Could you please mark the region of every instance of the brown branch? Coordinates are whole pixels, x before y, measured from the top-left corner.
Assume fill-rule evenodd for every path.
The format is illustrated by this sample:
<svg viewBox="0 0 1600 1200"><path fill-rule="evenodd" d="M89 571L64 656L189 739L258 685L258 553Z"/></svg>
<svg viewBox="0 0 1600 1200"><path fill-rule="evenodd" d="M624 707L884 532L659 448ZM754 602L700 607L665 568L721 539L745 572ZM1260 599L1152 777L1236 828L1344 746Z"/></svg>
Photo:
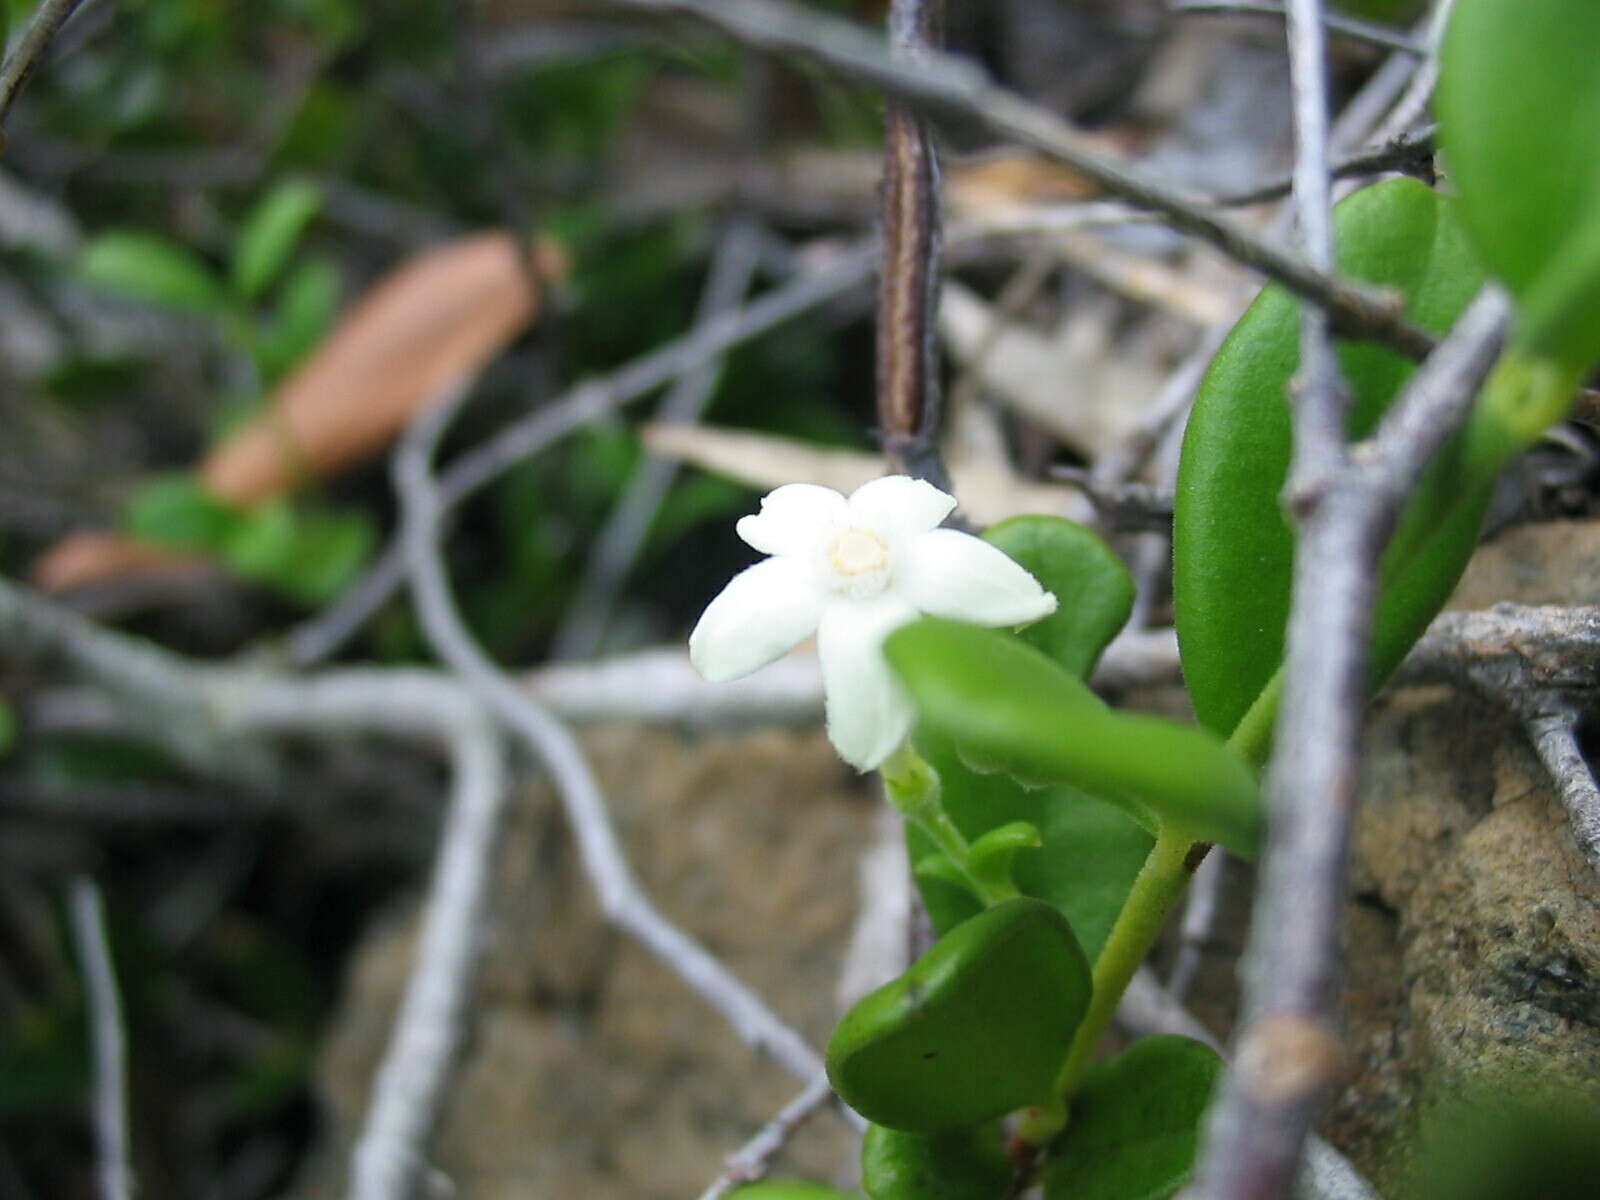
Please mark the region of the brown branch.
<svg viewBox="0 0 1600 1200"><path fill-rule="evenodd" d="M881 215L884 255L881 263L877 338L877 406L882 448L894 471L925 478L947 491L951 488L939 454L940 396L936 326L941 266L942 219L938 157L925 123L905 104L891 102L886 110ZM902 63L915 64L938 44L941 0L892 0L889 15L891 55Z"/></svg>
<svg viewBox="0 0 1600 1200"><path fill-rule="evenodd" d="M1001 137L1071 166L1122 199L1164 215L1176 228L1208 242L1333 314L1335 326L1343 336L1373 338L1415 359L1425 357L1435 340L1411 323L1394 297L1345 281L1293 251L1258 236L1181 189L1152 178L1127 161L1110 156L1069 123L993 82L979 66L947 53L926 50L914 63L894 57L882 40L847 22L776 0L606 0L613 6L666 15L686 15L711 24L740 41L763 50L811 59L931 113L976 124Z"/></svg>

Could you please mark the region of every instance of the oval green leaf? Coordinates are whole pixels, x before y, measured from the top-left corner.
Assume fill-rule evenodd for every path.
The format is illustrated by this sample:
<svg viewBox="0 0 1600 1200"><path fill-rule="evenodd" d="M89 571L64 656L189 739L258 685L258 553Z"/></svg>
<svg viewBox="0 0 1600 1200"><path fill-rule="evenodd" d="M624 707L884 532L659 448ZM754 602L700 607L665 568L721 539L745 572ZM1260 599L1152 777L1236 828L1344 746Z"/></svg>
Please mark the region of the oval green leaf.
<svg viewBox="0 0 1600 1200"><path fill-rule="evenodd" d="M1174 521L1174 600L1185 677L1200 723L1223 737L1231 733L1280 665L1289 606L1294 538L1280 502L1293 448L1287 386L1298 366L1299 304L1280 288L1268 287L1225 341L1202 384L1183 444ZM1347 199L1336 213L1341 267L1351 277L1400 290L1412 321L1437 334L1448 330L1483 282L1449 202L1414 180L1399 179L1369 188ZM1408 595L1391 624L1380 606L1374 674L1384 678L1416 635L1415 613L1442 603L1476 544L1476 521L1433 514L1429 523L1451 530L1424 562L1391 565L1390 579ZM1348 429L1353 438L1367 435L1414 371L1414 364L1374 344L1342 343L1339 358L1354 398ZM1450 485L1421 489L1413 500L1453 510L1460 496Z"/></svg>
<svg viewBox="0 0 1600 1200"><path fill-rule="evenodd" d="M827 1050L828 1075L841 1098L874 1123L907 1132L936 1133L971 1127L1046 1099L1075 1029L1086 1008L1091 988L1089 965L1066 919L1054 908L1029 897L999 903L951 931L901 977L859 1001L836 1028Z"/></svg>
<svg viewBox="0 0 1600 1200"><path fill-rule="evenodd" d="M1201 1121L1223 1066L1217 1054L1202 1043L1174 1035L1144 1038L1128 1050L1091 1070L1074 1096L1067 1131L1054 1143L1044 1177L1046 1200L1168 1200L1185 1185L1193 1169Z"/></svg>
<svg viewBox="0 0 1600 1200"><path fill-rule="evenodd" d="M1025 514L986 528L982 536L1030 571L1059 601L1055 612L1018 633L1022 639L1047 654L1078 678L1087 678L1105 648L1126 623L1134 602L1135 586L1132 577L1116 553L1094 532L1065 518Z"/></svg>
<svg viewBox="0 0 1600 1200"><path fill-rule="evenodd" d="M223 305L222 290L206 265L186 248L156 236L132 231L113 231L100 234L85 246L78 262L78 273L89 285L138 301L188 312L210 314Z"/></svg>
<svg viewBox="0 0 1600 1200"><path fill-rule="evenodd" d="M1520 303L1519 340L1527 350L1584 368L1600 354L1600 186L1600 53L1600 7L1591 0L1473 0L1456 5L1444 44L1436 100L1447 169L1460 194L1463 220L1487 267L1507 283Z"/></svg>
<svg viewBox="0 0 1600 1200"><path fill-rule="evenodd" d="M256 299L282 271L302 234L321 206L323 193L317 185L304 181L289 181L276 186L248 214L238 234L232 262L232 281L235 292L245 299Z"/></svg>
<svg viewBox="0 0 1600 1200"><path fill-rule="evenodd" d="M886 642L886 656L916 704L924 722L949 735L965 758L1029 782L1065 784L1124 806L1149 827L1159 818L1176 824L1199 840L1219 841L1239 855L1252 858L1259 844L1263 814L1255 775L1245 763L1204 730L1146 714L1111 711L1082 683L1040 652L1004 633L938 619L924 619L895 632Z"/></svg>
<svg viewBox="0 0 1600 1200"><path fill-rule="evenodd" d="M930 1136L871 1125L865 1137L862 1153L863 1187L873 1200L1005 1200L1012 1193L1014 1173L997 1123Z"/></svg>

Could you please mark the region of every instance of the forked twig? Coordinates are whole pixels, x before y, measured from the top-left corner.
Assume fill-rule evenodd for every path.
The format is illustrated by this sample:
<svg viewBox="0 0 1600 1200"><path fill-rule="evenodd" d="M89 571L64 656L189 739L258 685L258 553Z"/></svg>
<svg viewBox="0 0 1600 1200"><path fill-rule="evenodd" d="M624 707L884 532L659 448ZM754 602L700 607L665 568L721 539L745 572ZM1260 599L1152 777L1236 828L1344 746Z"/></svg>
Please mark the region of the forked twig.
<svg viewBox="0 0 1600 1200"><path fill-rule="evenodd" d="M94 1069L94 1121L97 1173L101 1200L130 1200L135 1191L130 1159L126 1075L126 1040L123 1017L105 924L104 903L98 886L85 876L73 880L70 891L70 910L90 1021Z"/></svg>

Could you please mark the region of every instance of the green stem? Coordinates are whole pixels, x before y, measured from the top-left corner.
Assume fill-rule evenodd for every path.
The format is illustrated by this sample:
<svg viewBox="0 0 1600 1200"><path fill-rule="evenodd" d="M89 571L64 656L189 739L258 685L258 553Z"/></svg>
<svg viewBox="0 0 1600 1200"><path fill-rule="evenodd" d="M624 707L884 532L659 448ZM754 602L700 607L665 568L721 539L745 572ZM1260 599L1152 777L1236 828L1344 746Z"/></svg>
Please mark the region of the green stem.
<svg viewBox="0 0 1600 1200"><path fill-rule="evenodd" d="M984 880L970 869L970 845L944 809L939 778L931 766L907 743L879 768L888 798L905 817L930 837L966 881L969 888L987 907L1020 894L1015 887L1004 881Z"/></svg>
<svg viewBox="0 0 1600 1200"><path fill-rule="evenodd" d="M1088 1009L1077 1029L1055 1083L1055 1104L1035 1110L1025 1121L1018 1136L1025 1144L1043 1147L1066 1126L1068 1099L1081 1081L1131 979L1152 948L1208 846L1184 831L1163 823L1151 851L1134 882L1127 899L1093 968L1093 991Z"/></svg>

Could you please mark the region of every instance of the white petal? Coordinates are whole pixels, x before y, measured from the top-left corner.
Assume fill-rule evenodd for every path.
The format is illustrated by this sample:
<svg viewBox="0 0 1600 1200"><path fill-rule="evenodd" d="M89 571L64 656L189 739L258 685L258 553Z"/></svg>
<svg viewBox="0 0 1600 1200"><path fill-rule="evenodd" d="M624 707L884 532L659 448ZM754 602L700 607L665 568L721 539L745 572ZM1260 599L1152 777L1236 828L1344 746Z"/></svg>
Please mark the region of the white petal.
<svg viewBox="0 0 1600 1200"><path fill-rule="evenodd" d="M976 537L955 530L937 529L915 538L903 546L895 564L894 592L924 613L989 626L1011 626L1033 622L1055 611L1056 597L1043 589L1029 572L996 547Z"/></svg>
<svg viewBox="0 0 1600 1200"><path fill-rule="evenodd" d="M889 633L917 617L915 609L890 595L872 601L830 604L825 608L818 633L818 648L824 684L828 733L841 758L864 773L879 766L899 748L911 731L915 716L911 701L892 674L881 649Z"/></svg>
<svg viewBox="0 0 1600 1200"><path fill-rule="evenodd" d="M792 484L779 487L762 499L760 513L740 518L736 527L738 535L752 547L766 554L802 554L812 551L844 522L847 516L847 502L841 494L829 488L811 484Z"/></svg>
<svg viewBox="0 0 1600 1200"><path fill-rule="evenodd" d="M873 480L856 489L848 499L850 522L853 526L871 529L893 543L933 530L956 508L956 499L923 480L897 474Z"/></svg>
<svg viewBox="0 0 1600 1200"><path fill-rule="evenodd" d="M710 682L725 682L747 675L781 656L816 631L823 601L810 564L797 559L771 558L751 566L734 577L706 609L689 638L691 663Z"/></svg>

